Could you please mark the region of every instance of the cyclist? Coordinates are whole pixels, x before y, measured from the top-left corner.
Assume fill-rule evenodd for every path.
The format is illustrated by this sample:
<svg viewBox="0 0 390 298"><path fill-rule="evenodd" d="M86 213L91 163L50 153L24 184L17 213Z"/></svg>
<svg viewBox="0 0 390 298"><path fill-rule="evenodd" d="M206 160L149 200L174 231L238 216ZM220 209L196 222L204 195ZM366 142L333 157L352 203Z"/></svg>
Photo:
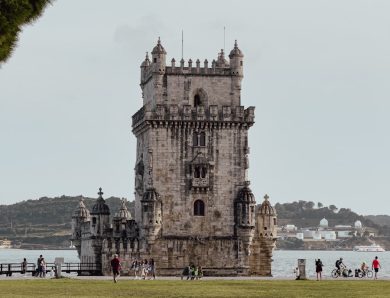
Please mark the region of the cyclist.
<svg viewBox="0 0 390 298"><path fill-rule="evenodd" d="M336 261L335 265L338 271L339 275L341 275L343 270L346 268L346 267L343 262L343 258L340 258L340 259Z"/></svg>
<svg viewBox="0 0 390 298"><path fill-rule="evenodd" d="M361 265L360 271L361 270L363 272L365 272L368 268L368 266L364 260Z"/></svg>

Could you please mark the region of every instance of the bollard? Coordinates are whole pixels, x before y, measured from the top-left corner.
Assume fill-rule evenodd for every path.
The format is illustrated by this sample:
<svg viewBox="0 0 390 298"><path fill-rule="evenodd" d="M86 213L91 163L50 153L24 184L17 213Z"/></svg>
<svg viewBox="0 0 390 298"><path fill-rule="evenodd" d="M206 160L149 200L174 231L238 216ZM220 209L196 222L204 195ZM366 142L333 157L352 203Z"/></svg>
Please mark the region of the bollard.
<svg viewBox="0 0 390 298"><path fill-rule="evenodd" d="M61 266L64 262L64 258L60 257L56 257L55 260L55 277L57 278L61 278L62 273L61 270Z"/></svg>
<svg viewBox="0 0 390 298"><path fill-rule="evenodd" d="M298 259L298 262L299 276L296 278L300 280L304 280L308 279L306 277L306 268L305 270L306 264L306 259Z"/></svg>

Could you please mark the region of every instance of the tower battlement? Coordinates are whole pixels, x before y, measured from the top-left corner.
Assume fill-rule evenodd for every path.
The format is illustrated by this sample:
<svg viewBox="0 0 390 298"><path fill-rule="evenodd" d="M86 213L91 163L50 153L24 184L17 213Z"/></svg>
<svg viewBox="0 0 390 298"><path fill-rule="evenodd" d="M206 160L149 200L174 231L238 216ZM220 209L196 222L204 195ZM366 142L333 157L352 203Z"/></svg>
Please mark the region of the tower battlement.
<svg viewBox="0 0 390 298"><path fill-rule="evenodd" d="M141 75L140 84L145 105L149 100L155 104L181 99L185 100L196 91L194 88L203 88L206 93L211 93L221 95L227 100L229 98L239 104L240 98L241 83L243 76L243 62L244 56L238 47L237 40L229 55L229 62L225 58L225 54L222 48L218 55L217 59L213 59L210 64L206 58L201 66L200 58L195 61L190 59L186 62L183 58L177 63L173 57L169 65L167 65L166 58L167 53L162 45L159 39L157 44L151 52L152 56L150 60L148 52L145 59L141 64ZM175 93L177 91L181 92L184 88L185 93L181 94Z"/></svg>

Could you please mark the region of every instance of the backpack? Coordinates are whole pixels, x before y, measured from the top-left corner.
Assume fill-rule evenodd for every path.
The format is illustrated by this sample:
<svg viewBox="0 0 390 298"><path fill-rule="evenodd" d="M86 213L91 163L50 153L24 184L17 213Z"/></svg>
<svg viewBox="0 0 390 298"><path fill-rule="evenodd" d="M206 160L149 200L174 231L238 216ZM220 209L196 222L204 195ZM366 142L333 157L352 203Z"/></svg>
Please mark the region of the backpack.
<svg viewBox="0 0 390 298"><path fill-rule="evenodd" d="M337 260L335 264L335 265L337 268L340 264L340 260Z"/></svg>

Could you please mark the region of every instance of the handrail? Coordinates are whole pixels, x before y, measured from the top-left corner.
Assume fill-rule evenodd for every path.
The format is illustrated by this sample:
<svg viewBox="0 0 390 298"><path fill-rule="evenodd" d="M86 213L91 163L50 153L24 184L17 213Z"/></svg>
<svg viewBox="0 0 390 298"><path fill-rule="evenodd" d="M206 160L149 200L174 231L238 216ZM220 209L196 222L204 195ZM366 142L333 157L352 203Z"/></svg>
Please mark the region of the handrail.
<svg viewBox="0 0 390 298"><path fill-rule="evenodd" d="M61 271L68 273L75 272L79 274L83 272L93 273L97 273L99 270L95 263L75 263L68 262L61 264ZM13 273L23 273L23 267L22 263L0 263L0 275L5 274L10 277ZM27 263L26 269L25 273L32 273L34 276L38 269L36 263ZM46 263L46 271L51 271L49 270L57 264L54 263Z"/></svg>

